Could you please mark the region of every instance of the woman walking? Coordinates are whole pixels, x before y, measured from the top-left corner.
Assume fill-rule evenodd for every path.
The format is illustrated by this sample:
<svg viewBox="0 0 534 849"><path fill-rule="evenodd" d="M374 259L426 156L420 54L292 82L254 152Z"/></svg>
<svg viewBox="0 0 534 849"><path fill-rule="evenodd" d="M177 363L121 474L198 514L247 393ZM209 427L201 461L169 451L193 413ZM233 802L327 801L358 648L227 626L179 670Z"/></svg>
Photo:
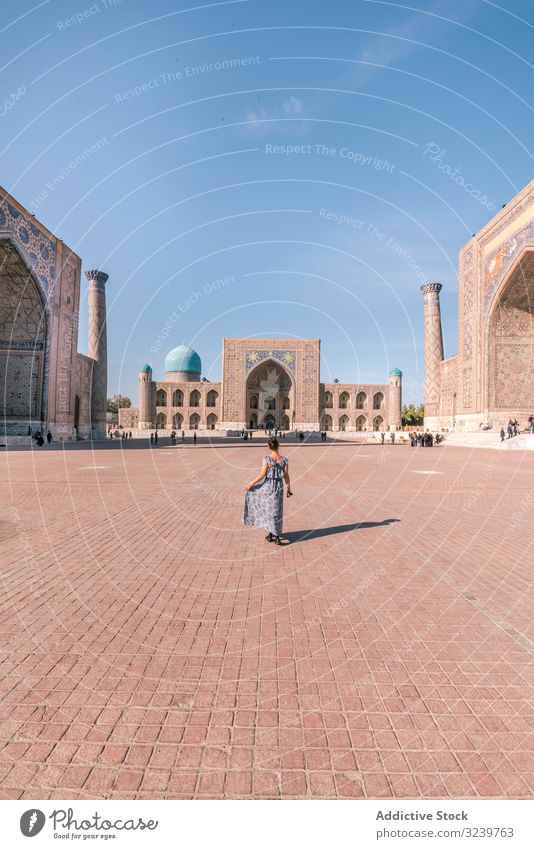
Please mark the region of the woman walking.
<svg viewBox="0 0 534 849"><path fill-rule="evenodd" d="M280 455L279 450L279 441L275 438L269 438L268 443L270 454L264 456L261 470L258 476L249 484L244 487L246 491L243 518L243 524L265 528L268 532L266 540L281 545L283 514L284 480L287 486L287 497L291 497L290 481L287 458Z"/></svg>

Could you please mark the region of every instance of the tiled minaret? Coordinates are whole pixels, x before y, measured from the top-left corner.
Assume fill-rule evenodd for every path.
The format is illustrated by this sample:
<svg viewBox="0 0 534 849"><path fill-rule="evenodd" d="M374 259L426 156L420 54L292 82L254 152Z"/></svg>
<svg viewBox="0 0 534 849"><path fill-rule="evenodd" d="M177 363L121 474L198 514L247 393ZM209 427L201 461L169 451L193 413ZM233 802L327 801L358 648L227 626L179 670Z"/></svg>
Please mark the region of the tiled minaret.
<svg viewBox="0 0 534 849"><path fill-rule="evenodd" d="M94 361L92 367L91 418L91 430L93 439L106 439L107 385L107 337L106 314L106 300L105 285L108 279L108 275L102 271L93 269L85 272L89 284L88 299L89 324L88 345L88 355Z"/></svg>
<svg viewBox="0 0 534 849"><path fill-rule="evenodd" d="M152 427L153 416L152 411L152 368L146 363L140 370L138 379L139 383L139 414L138 427L142 429L148 429Z"/></svg>
<svg viewBox="0 0 534 849"><path fill-rule="evenodd" d="M441 382L441 370L440 365L444 355L439 295L443 285L434 281L420 287L424 297L424 404L425 426L431 429L435 429L439 413Z"/></svg>
<svg viewBox="0 0 534 849"><path fill-rule="evenodd" d="M401 416L402 394L402 372L397 368L390 371L389 378L389 397L388 401L389 419L389 424L390 430L400 430L402 422Z"/></svg>

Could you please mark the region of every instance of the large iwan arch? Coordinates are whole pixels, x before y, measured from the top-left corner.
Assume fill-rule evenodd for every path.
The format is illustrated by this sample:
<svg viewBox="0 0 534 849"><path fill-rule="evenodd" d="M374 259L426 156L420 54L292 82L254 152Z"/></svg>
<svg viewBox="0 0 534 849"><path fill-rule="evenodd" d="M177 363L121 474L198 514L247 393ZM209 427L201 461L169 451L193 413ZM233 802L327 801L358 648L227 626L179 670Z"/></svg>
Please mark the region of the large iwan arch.
<svg viewBox="0 0 534 849"><path fill-rule="evenodd" d="M25 432L29 426L40 427L40 422L46 419L44 382L47 333L47 321L45 308L39 285L13 244L4 239L0 244L0 379L1 415L7 433Z"/></svg>
<svg viewBox="0 0 534 849"><path fill-rule="evenodd" d="M495 297L488 317L486 342L487 346L485 392L488 410L499 415L515 417L520 410L529 415L534 412L534 250L527 250L503 282Z"/></svg>
<svg viewBox="0 0 534 849"><path fill-rule="evenodd" d="M293 405L294 383L288 371L277 361L273 359L267 359L251 370L246 381L245 396L247 400L247 421L253 421L252 417L256 414L258 423L263 423L265 427L283 427L290 421L289 413Z"/></svg>

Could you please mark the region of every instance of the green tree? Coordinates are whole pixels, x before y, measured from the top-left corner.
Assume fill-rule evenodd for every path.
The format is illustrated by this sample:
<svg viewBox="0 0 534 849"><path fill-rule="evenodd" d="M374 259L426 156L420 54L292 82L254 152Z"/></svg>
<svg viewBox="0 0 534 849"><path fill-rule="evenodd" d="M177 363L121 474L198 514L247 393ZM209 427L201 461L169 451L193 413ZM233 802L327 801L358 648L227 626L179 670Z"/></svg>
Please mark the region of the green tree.
<svg viewBox="0 0 534 849"><path fill-rule="evenodd" d="M131 400L126 396L118 395L114 395L113 397L107 399L107 411L115 415L117 415L119 407L127 408L131 407Z"/></svg>
<svg viewBox="0 0 534 849"><path fill-rule="evenodd" d="M408 426L416 426L424 424L424 407L422 404L417 406L413 403L408 405L404 404L401 411L402 424Z"/></svg>

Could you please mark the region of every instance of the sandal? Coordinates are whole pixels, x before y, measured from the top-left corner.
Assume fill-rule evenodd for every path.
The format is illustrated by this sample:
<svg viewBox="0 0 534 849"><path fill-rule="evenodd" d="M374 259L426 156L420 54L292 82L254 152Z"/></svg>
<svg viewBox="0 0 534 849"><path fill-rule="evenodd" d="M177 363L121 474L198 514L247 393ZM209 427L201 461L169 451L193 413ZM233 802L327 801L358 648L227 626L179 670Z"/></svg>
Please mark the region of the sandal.
<svg viewBox="0 0 534 849"><path fill-rule="evenodd" d="M265 538L267 542L273 542L273 537L272 533L269 532Z"/></svg>

